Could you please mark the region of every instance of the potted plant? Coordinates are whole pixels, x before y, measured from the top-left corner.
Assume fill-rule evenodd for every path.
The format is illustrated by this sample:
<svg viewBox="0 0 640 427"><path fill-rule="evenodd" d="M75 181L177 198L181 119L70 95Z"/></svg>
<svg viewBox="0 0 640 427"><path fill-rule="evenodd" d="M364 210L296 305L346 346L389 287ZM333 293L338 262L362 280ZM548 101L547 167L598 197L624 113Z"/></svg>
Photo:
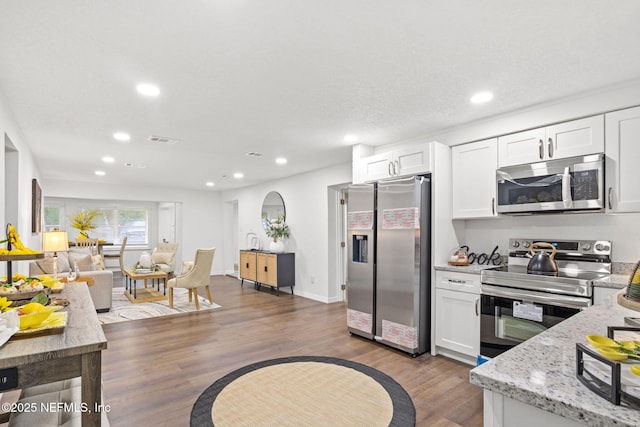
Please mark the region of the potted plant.
<svg viewBox="0 0 640 427"><path fill-rule="evenodd" d="M88 231L97 228L97 227L93 222L99 212L98 210L94 209L87 211L81 211L74 215L71 215L70 218L72 221L71 227L79 230L80 232L76 238L79 239L85 238L89 238Z"/></svg>
<svg viewBox="0 0 640 427"><path fill-rule="evenodd" d="M288 226L285 222L283 214L279 216L268 221L266 229L266 233L268 237L272 238L272 241L270 245L270 251L280 253L284 252L284 243L282 239L290 236L290 231Z"/></svg>

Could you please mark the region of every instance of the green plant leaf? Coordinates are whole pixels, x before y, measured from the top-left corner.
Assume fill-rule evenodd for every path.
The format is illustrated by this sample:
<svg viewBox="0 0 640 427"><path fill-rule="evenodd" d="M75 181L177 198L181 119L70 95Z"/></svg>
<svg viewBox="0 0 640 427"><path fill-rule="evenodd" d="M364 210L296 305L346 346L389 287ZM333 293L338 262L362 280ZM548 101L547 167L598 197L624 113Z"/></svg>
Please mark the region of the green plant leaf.
<svg viewBox="0 0 640 427"><path fill-rule="evenodd" d="M48 301L49 303L49 299L44 293L40 293L36 295L29 301L39 303L43 305L47 305Z"/></svg>

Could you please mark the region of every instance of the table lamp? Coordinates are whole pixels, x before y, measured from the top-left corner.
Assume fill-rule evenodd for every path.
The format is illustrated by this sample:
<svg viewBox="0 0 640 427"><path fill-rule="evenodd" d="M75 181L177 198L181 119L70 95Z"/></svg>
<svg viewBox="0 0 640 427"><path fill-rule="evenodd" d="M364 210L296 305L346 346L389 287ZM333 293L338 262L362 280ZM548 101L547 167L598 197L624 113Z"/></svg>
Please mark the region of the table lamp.
<svg viewBox="0 0 640 427"><path fill-rule="evenodd" d="M42 248L43 252L53 252L53 271L54 277L57 273L57 251L68 251L68 237L66 231L54 230L55 231L43 232Z"/></svg>

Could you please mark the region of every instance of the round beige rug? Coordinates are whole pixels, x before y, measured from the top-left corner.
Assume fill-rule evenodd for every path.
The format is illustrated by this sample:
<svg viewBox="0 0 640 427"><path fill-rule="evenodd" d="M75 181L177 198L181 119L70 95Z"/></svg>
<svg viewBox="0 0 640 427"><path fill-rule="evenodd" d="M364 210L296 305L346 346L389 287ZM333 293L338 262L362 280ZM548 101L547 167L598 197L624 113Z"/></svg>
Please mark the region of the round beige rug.
<svg viewBox="0 0 640 427"><path fill-rule="evenodd" d="M217 381L200 396L191 413L192 426L334 426L415 426L415 409L410 398L404 389L390 377L370 367L343 359L309 356L269 360L250 365L233 372Z"/></svg>

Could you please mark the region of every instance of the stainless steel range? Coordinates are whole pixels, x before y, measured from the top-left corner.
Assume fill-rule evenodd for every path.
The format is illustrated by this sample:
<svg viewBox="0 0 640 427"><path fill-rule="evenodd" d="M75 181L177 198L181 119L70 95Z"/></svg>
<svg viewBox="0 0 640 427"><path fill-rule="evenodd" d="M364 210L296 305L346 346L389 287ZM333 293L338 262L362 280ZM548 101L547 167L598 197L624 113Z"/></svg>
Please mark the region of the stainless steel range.
<svg viewBox="0 0 640 427"><path fill-rule="evenodd" d="M593 281L611 273L611 241L571 240L520 239L510 239L509 248L508 265L492 269L483 270L481 274L481 336L480 351L483 356L494 357L533 336L545 330L591 305L593 301ZM527 267L532 255L529 250L535 242L548 242L555 248L555 262L557 266L557 272L530 272Z"/></svg>

